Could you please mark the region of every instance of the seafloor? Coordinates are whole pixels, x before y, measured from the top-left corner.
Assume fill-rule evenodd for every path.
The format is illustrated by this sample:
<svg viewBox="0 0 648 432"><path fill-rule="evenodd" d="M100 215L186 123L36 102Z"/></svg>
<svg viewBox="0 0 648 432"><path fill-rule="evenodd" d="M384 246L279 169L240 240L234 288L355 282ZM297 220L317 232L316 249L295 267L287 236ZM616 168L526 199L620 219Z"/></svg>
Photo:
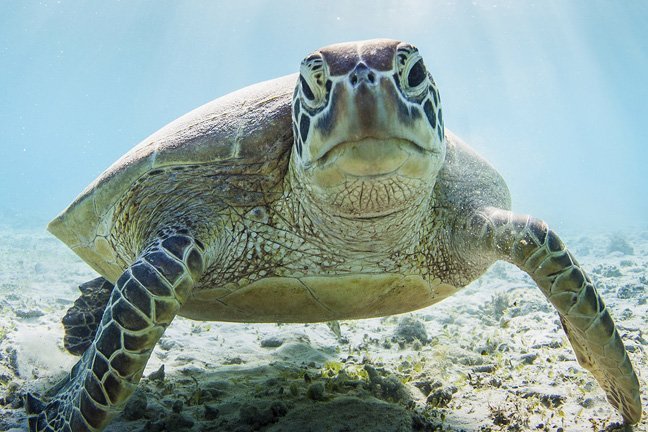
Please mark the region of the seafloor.
<svg viewBox="0 0 648 432"><path fill-rule="evenodd" d="M621 426L619 415L610 407L593 377L578 365L552 308L529 278L510 265L499 263L477 282L441 304L409 314L378 319L342 322L339 338L327 325L264 325L199 322L176 318L154 352L138 391L107 431L412 431L648 431L648 417L632 429ZM75 361L62 347L63 330L60 320L77 295L77 285L96 275L70 251L43 230L0 228L0 431L26 430L22 396L27 391L42 392L62 377ZM566 241L595 281L616 321L643 385L645 405L648 370L648 309L646 292L648 285L648 229L634 232L574 236Z"/></svg>

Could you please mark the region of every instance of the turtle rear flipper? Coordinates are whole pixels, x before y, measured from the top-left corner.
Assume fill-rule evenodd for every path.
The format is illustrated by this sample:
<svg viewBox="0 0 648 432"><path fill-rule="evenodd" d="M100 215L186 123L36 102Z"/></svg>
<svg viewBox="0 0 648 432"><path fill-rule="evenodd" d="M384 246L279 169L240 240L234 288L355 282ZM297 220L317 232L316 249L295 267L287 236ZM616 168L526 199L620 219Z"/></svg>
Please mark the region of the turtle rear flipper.
<svg viewBox="0 0 648 432"><path fill-rule="evenodd" d="M64 346L71 354L80 355L90 346L97 332L98 327L114 286L108 281L102 277L100 277L79 285L81 296L75 300L73 306L69 308L62 321L65 329Z"/></svg>

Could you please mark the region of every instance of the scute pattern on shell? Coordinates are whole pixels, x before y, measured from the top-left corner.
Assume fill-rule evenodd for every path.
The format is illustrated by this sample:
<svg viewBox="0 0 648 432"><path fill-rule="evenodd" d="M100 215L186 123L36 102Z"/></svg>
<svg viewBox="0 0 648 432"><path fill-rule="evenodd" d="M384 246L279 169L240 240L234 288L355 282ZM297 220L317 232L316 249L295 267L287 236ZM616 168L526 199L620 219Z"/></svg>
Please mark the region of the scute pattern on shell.
<svg viewBox="0 0 648 432"><path fill-rule="evenodd" d="M155 170L140 178L128 191L116 205L113 226L110 237L111 246L123 262L131 261L145 243L158 234L159 230L168 226L180 225L190 228L198 238L212 239L216 237L219 225L217 221L223 215L226 208L236 208L240 212L247 212L249 208L274 202L281 196L283 183L289 152L285 151L276 158L251 164L227 165L217 163L172 167ZM291 140L291 135L281 137L283 141Z"/></svg>
<svg viewBox="0 0 648 432"><path fill-rule="evenodd" d="M199 203L186 198L183 190L162 206L166 210L151 219L143 217L139 227L126 228L137 212L136 208L123 203L136 197L153 184L160 190L181 191L176 180L190 166L199 166L206 171L213 169L212 175L238 174L238 188L252 192L254 188L246 188L247 174L274 177L269 183L274 184L284 175L293 142L290 123L291 98L297 78L297 73L251 86L217 99L179 118L144 140L112 165L82 192L76 200L48 225L48 229L70 247L104 277L114 283L123 268L125 257L130 258L140 242L158 227L161 220L175 217L171 207L181 207L180 202L195 207ZM223 183L207 178L207 184L193 186L208 195L210 185L216 189L225 187ZM115 249L124 238L117 241L113 235L115 224L120 232L132 232L136 235ZM265 196L258 202L259 195L247 195L240 204L260 204L271 198ZM229 200L237 199L225 189L224 193Z"/></svg>

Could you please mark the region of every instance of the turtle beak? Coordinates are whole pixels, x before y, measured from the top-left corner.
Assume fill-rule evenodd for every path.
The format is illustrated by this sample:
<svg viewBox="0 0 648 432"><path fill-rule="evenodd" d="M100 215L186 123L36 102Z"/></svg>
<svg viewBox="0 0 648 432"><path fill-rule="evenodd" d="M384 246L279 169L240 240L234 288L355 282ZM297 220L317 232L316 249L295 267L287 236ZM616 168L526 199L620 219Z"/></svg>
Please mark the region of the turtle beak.
<svg viewBox="0 0 648 432"><path fill-rule="evenodd" d="M328 128L323 128L324 133L316 128L313 132L313 141L310 147L311 163L317 161L340 144L369 140L377 141L394 139L407 141L423 150L430 150L423 145L428 139L421 139L415 131L402 121L399 116L403 109L399 101L398 92L391 80L383 73L379 73L363 63L359 63L344 78L336 83L333 88L331 109L326 119Z"/></svg>
<svg viewBox="0 0 648 432"><path fill-rule="evenodd" d="M330 94L330 103L314 121L309 134L308 150L304 152L303 167L309 169L326 162L334 149L341 145L360 142L371 143L390 142L400 147L404 141L423 155L440 151L437 144L436 132L429 125L421 107L406 101L393 78L393 70L378 70L362 62L358 62L345 74L334 78Z"/></svg>

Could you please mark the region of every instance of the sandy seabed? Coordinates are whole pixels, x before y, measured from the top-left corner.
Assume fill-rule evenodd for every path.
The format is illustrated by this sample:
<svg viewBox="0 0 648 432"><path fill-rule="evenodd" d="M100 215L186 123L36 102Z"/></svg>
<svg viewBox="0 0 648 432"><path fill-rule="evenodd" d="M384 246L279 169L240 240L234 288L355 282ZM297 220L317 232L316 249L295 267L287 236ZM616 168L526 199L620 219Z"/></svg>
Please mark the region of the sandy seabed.
<svg viewBox="0 0 648 432"><path fill-rule="evenodd" d="M325 324L294 325L232 324L175 319L154 351L137 392L106 431L280 431L321 432L336 431L648 431L646 384L648 373L648 230L569 237L564 240L596 283L622 334L643 388L644 420L633 428L625 427L592 376L578 365L555 312L531 280L515 267L498 262L486 275L446 301L413 313L376 319L341 322L338 336ZM60 242L42 230L0 228L0 431L27 430L22 398L26 391L43 393L66 374L77 358L64 351L61 319L78 294L77 286L97 275Z"/></svg>

